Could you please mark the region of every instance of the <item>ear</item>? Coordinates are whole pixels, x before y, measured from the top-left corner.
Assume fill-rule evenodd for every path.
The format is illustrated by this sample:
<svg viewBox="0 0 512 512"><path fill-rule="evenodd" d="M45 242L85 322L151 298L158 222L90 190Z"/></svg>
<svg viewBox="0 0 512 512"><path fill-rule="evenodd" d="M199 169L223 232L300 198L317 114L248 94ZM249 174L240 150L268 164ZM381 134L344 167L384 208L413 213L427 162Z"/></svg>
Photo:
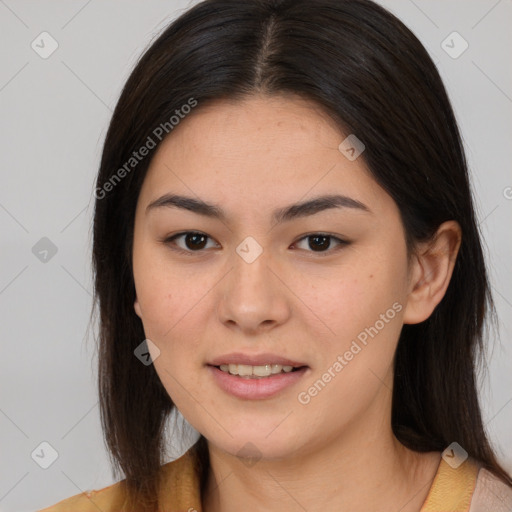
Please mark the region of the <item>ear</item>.
<svg viewBox="0 0 512 512"><path fill-rule="evenodd" d="M461 242L462 236L460 225L456 221L450 220L441 224L432 239L417 246L411 264L409 293L403 319L404 324L416 324L428 319L436 307L441 301L444 296L450 281Z"/></svg>
<svg viewBox="0 0 512 512"><path fill-rule="evenodd" d="M138 299L136 296L134 303L134 309L138 317L142 319L142 315L140 305L138 301Z"/></svg>

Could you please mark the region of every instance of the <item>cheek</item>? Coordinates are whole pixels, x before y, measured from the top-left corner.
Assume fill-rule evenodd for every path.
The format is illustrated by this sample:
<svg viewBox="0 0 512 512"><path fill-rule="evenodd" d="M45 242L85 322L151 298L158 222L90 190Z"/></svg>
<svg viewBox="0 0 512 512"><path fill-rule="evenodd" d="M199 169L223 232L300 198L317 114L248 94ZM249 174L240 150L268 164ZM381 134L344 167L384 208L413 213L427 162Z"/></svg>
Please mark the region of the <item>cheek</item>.
<svg viewBox="0 0 512 512"><path fill-rule="evenodd" d="M342 380L355 384L362 378L368 378L370 368L378 375L383 375L392 361L402 326L402 319L406 296L406 268L405 261L397 261L390 249L390 258L369 259L365 261L361 258L358 265L345 272L340 273L338 278L330 281L323 295L319 295L314 308L329 327L325 337L323 367L320 371L329 371L341 355L344 376Z"/></svg>
<svg viewBox="0 0 512 512"><path fill-rule="evenodd" d="M157 343L166 344L173 335L194 305L200 301L201 291L198 277L193 274L192 269L182 268L178 270L170 264L161 248L154 248L148 243L143 247L139 247L134 255L134 278L137 296L141 311L146 335L154 338Z"/></svg>
<svg viewBox="0 0 512 512"><path fill-rule="evenodd" d="M184 390L197 388L198 368L203 359L199 358L201 346L201 331L204 333L195 316L199 310L199 303L202 294L192 286L188 285L188 276L182 274L177 277L177 273L168 269L145 268L139 275L140 286L137 292L143 315L142 321L146 337L156 344L160 352L158 357L154 360L154 367L164 387L172 400L180 410L188 410L191 395Z"/></svg>
<svg viewBox="0 0 512 512"><path fill-rule="evenodd" d="M361 266L361 270L354 268L336 278L330 280L322 292L314 297L316 309L325 320L332 325L332 329L336 334L354 336L360 331L379 320L380 315L391 309L389 316L395 317L399 306L392 307L396 303L402 305L405 300L405 281L403 272L389 265Z"/></svg>
<svg viewBox="0 0 512 512"><path fill-rule="evenodd" d="M399 276L386 266L386 271L364 273L331 283L327 294L328 300L318 302L317 306L334 334L330 332L318 341L318 351L322 353L320 363L311 379L304 385L300 399L309 403L307 410L321 416L328 423L337 424L363 413L379 392L384 392L387 397L386 388L392 388L392 364L397 343L402 325L403 300L401 287L395 285Z"/></svg>

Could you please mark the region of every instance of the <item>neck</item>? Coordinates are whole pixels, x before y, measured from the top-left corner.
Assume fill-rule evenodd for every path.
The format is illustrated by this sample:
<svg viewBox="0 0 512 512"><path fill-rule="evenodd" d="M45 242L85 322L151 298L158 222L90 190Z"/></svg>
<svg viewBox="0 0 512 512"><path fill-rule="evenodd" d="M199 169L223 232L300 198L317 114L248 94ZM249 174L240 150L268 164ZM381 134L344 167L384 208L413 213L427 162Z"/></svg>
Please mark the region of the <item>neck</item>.
<svg viewBox="0 0 512 512"><path fill-rule="evenodd" d="M381 512L419 512L427 496L440 462L440 452L419 453L408 449L393 436L389 420L387 429L382 423L364 421L373 428L363 431L361 425L353 425L335 439L323 440L308 449L304 448L285 459L262 458L251 463L208 443L210 462L203 497L203 512L228 512L264 509L269 512L286 510L316 512L331 510L358 512L377 510Z"/></svg>

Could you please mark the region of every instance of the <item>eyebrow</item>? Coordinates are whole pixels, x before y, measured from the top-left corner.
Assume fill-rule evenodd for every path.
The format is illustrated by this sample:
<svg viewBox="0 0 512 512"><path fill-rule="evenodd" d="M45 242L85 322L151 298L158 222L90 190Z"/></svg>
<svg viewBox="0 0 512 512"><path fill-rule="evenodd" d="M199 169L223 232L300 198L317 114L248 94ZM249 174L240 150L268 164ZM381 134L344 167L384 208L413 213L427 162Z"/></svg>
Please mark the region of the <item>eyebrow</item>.
<svg viewBox="0 0 512 512"><path fill-rule="evenodd" d="M329 209L340 208L349 208L364 212L371 213L371 211L366 205L359 201L344 195L324 195L310 200L286 206L275 210L272 215L273 222L278 224L302 217L310 216ZM183 209L208 217L218 219L224 222L227 220L227 216L220 206L208 203L201 200L185 196L173 194L166 194L151 202L146 208L146 214L160 208L178 208Z"/></svg>

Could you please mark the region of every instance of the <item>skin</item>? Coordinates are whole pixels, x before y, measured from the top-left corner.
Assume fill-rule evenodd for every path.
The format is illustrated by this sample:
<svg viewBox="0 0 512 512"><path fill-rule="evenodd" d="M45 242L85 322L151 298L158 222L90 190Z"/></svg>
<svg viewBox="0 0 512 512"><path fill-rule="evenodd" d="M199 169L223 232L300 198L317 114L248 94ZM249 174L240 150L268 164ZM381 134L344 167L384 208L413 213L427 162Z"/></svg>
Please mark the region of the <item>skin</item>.
<svg viewBox="0 0 512 512"><path fill-rule="evenodd" d="M255 96L236 102L218 100L208 105L198 105L161 144L151 163L138 200L134 229L133 268L137 297L133 307L143 323L145 334L161 351L153 362L164 387L185 418L208 440L211 464L203 505L206 512L245 510L324 511L328 510L416 512L422 507L441 459L438 452L419 454L402 446L391 431L392 362L402 324L425 321L442 298L449 283L460 242L460 227L452 220L440 226L434 242L421 244L408 259L403 228L396 202L373 180L361 157L351 162L337 147L346 137L331 119L310 102L294 96ZM307 364L310 368L299 382L267 400L245 400L229 395L217 386L205 364L215 357L235 351L255 354L270 352ZM335 192L363 202L371 212L348 208L332 209L277 225L271 223L271 212L276 208ZM297 398L324 374L364 329L374 325L396 303L402 308L307 405ZM177 208L158 208L146 213L147 204L171 191L218 204L227 212L225 222ZM264 249L261 255L250 265L236 253L236 247L249 235ZM161 240L184 231L199 231L209 236L201 253L183 237L166 244ZM333 240L321 253L306 235L324 232L351 242L340 246ZM177 246L189 251L190 256L174 251Z"/></svg>

